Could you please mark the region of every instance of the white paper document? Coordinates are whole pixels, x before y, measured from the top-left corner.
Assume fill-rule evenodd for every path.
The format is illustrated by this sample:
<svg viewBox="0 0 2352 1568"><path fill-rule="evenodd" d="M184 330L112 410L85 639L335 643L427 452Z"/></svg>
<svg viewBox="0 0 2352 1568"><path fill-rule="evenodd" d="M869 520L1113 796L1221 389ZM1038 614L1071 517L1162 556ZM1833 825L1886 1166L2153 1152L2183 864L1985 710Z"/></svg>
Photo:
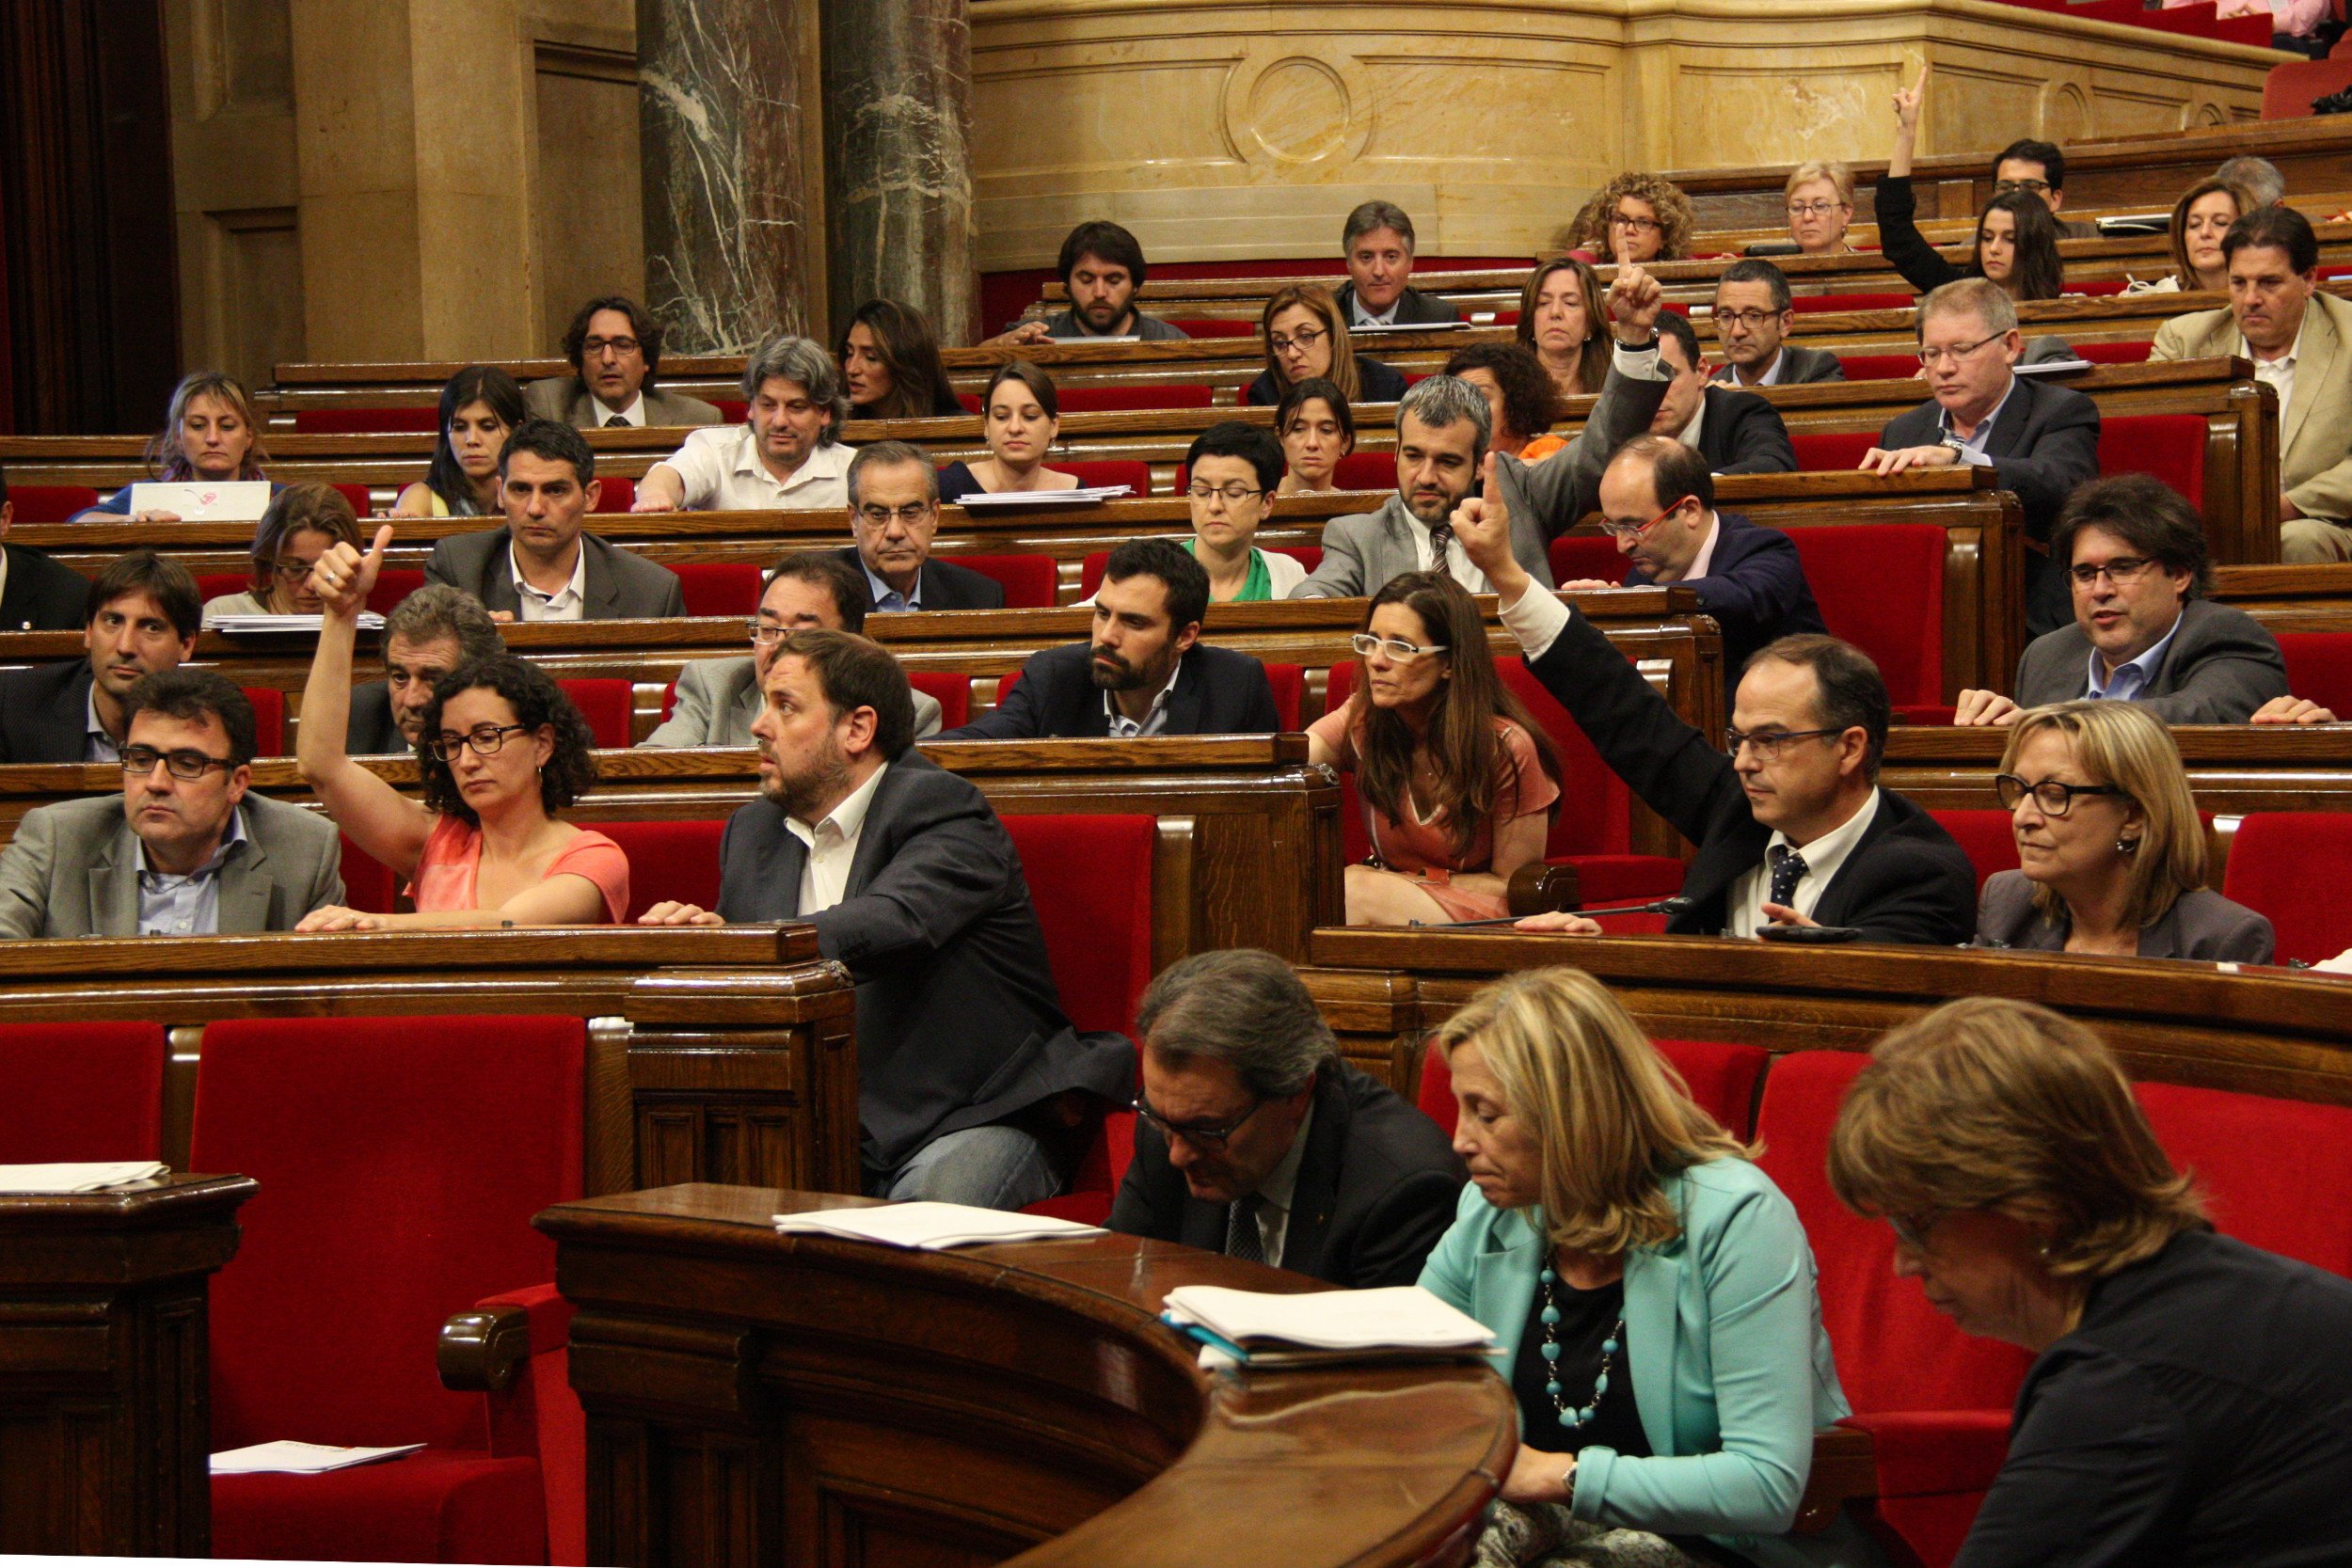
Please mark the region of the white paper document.
<svg viewBox="0 0 2352 1568"><path fill-rule="evenodd" d="M210 1455L210 1472L215 1475L263 1473L319 1474L394 1458L422 1449L423 1443L374 1448L319 1445L281 1439Z"/></svg>
<svg viewBox="0 0 2352 1568"><path fill-rule="evenodd" d="M1061 1219L941 1202L907 1202L882 1207L830 1210L772 1216L779 1232L820 1234L910 1248L942 1250L968 1244L1074 1238L1104 1234L1104 1228Z"/></svg>
<svg viewBox="0 0 2352 1568"><path fill-rule="evenodd" d="M265 481L232 481L229 482L138 482L132 486L129 513L170 512L183 520L253 521L262 517L271 498L271 484Z"/></svg>
<svg viewBox="0 0 2352 1568"><path fill-rule="evenodd" d="M1486 1326L1418 1286L1282 1294L1197 1285L1175 1288L1165 1299L1165 1315L1177 1322L1196 1324L1244 1349L1279 1345L1340 1351L1398 1350L1422 1351L1484 1350L1494 1345L1493 1336Z"/></svg>
<svg viewBox="0 0 2352 1568"><path fill-rule="evenodd" d="M1132 485L1120 484L1104 486L1082 486L1068 490L1010 491L992 493L976 491L967 494L955 504L970 509L1006 508L1010 509L1044 506L1082 507L1133 495Z"/></svg>
<svg viewBox="0 0 2352 1568"><path fill-rule="evenodd" d="M2015 373L2023 375L2036 375L2072 372L2093 368L2092 362L2079 357L2030 363L2018 363L2010 367Z"/></svg>
<svg viewBox="0 0 2352 1568"><path fill-rule="evenodd" d="M149 1161L64 1163L37 1164L0 1164L0 1195L65 1195L89 1193L156 1179L168 1173L168 1167L161 1162Z"/></svg>
<svg viewBox="0 0 2352 1568"><path fill-rule="evenodd" d="M221 615L215 618L205 628L225 635L249 635L266 633L317 633L324 618L315 614L278 614L256 613ZM381 631L385 624L384 616L375 612L362 610L356 619L358 630Z"/></svg>

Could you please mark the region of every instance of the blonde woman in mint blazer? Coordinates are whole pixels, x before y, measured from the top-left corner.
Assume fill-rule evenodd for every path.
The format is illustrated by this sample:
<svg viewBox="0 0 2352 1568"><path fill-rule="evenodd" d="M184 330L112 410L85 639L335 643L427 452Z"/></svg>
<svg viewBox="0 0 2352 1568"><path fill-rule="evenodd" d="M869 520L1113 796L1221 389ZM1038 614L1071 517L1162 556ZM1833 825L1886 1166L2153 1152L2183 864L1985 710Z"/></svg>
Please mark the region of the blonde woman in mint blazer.
<svg viewBox="0 0 2352 1568"><path fill-rule="evenodd" d="M1454 1225L1430 1256L1419 1283L1488 1326L1502 1346L1494 1360L1520 1406L1521 1446L1478 1547L1481 1564L1559 1564L1585 1568L1683 1568L1692 1563L1750 1563L1764 1568L1883 1563L1862 1528L1843 1515L1819 1533L1790 1533L1808 1477L1815 1432L1848 1414L1820 1316L1812 1254L1793 1206L1748 1158L1749 1151L1692 1101L1672 1069L1609 993L1584 973L1563 968L1514 974L1485 989L1437 1032L1460 1107L1454 1144L1472 1174Z"/></svg>

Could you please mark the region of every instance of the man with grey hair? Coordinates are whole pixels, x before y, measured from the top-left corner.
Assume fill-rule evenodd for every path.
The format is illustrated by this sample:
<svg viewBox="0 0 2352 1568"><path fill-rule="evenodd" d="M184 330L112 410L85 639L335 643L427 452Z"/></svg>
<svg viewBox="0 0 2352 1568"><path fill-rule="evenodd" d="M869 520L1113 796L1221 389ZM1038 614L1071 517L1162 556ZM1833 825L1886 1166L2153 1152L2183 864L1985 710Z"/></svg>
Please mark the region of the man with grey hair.
<svg viewBox="0 0 2352 1568"><path fill-rule="evenodd" d="M1302 983L1280 958L1262 949L1196 954L1160 974L1138 1006L1143 1094L1138 1101L1135 1153L1109 1216L1109 1228L1260 1261L1354 1289L1412 1284L1454 1214L1466 1173L1439 1127L1384 1085L1340 1061L1333 1037Z"/></svg>
<svg viewBox="0 0 2352 1568"><path fill-rule="evenodd" d="M1639 265L1620 265L1607 296L1617 344L1613 367L1582 431L1564 448L1531 465L1513 455L1488 452L1491 416L1484 393L1459 378L1438 375L1422 379L1400 400L1397 417L1397 491L1375 512L1334 518L1325 526L1319 568L1291 592L1290 597L1368 597L1398 575L1443 568L1472 593L1488 592L1487 579L1454 539L1454 510L1486 482L1506 500L1513 522L1513 553L1531 576L1550 588L1548 543L1595 506L1600 475L1613 450L1647 429L1669 386L1658 354L1659 285Z"/></svg>
<svg viewBox="0 0 2352 1568"><path fill-rule="evenodd" d="M2281 205L2286 198L2286 183L2282 173L2269 161L2254 155L2238 155L2226 160L2216 171L2214 178L2245 191L2259 208Z"/></svg>
<svg viewBox="0 0 2352 1568"><path fill-rule="evenodd" d="M965 567L931 559L930 550L938 521L938 475L926 452L906 442L882 440L861 449L846 467L845 484L854 544L839 555L858 572L866 594L866 611L1004 609L1004 589L996 580Z"/></svg>
<svg viewBox="0 0 2352 1568"><path fill-rule="evenodd" d="M1343 247L1350 281L1335 290L1334 298L1352 328L1452 324L1462 319L1455 307L1409 287L1417 242L1412 222L1404 210L1383 199L1360 203L1349 215L1343 228Z"/></svg>
<svg viewBox="0 0 2352 1568"><path fill-rule="evenodd" d="M694 430L673 456L654 465L638 487L632 511L818 509L845 505L849 451L837 438L850 408L837 365L819 344L804 338L781 336L767 341L750 356L740 385L748 406L745 425Z"/></svg>
<svg viewBox="0 0 2352 1568"><path fill-rule="evenodd" d="M423 715L437 683L466 662L504 652L503 638L485 607L474 595L446 583L427 583L402 599L386 617L383 655L387 679L359 685L352 692L345 752L354 756L411 752L422 732Z"/></svg>

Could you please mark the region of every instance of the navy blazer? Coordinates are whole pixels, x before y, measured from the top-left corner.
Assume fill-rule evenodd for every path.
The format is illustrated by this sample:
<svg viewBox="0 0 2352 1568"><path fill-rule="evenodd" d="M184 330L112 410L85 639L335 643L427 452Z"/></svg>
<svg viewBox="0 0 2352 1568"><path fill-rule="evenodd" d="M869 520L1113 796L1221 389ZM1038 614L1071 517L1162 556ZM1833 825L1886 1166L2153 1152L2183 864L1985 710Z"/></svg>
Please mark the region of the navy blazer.
<svg viewBox="0 0 2352 1568"><path fill-rule="evenodd" d="M1718 535L1707 576L1679 583L1696 591L1701 610L1716 618L1722 630L1726 717L1734 710L1738 685L1749 657L1757 650L1783 636L1804 633L1826 634L1828 630L1807 583L1799 553L1788 534L1780 529L1755 524L1740 514L1717 512ZM1626 571L1624 586L1650 586L1653 579L1636 566Z"/></svg>
<svg viewBox="0 0 2352 1568"><path fill-rule="evenodd" d="M1785 422L1776 408L1759 393L1710 382L1705 388L1699 451L1710 470L1718 475L1794 472L1799 465Z"/></svg>
<svg viewBox="0 0 2352 1568"><path fill-rule="evenodd" d="M1401 400L1408 385L1402 372L1379 361L1357 353L1355 359L1359 386L1356 403L1387 403ZM1251 382L1244 397L1245 404L1273 406L1279 404L1281 394L1276 384L1273 371L1269 368Z"/></svg>
<svg viewBox="0 0 2352 1568"><path fill-rule="evenodd" d="M82 763L86 757L89 699L95 674L87 657L0 673L0 764L38 764Z"/></svg>
<svg viewBox="0 0 2352 1568"><path fill-rule="evenodd" d="M870 801L841 903L811 915L823 957L845 965L856 985L856 1035L864 1163L877 1174L896 1170L925 1145L952 1132L1001 1122L1064 1091L1076 1088L1124 1105L1133 1094L1134 1047L1117 1034L1076 1034L1063 1013L1018 852L978 788L910 749L888 767ZM732 922L796 920L805 849L776 803L762 797L732 815L722 839L720 913Z"/></svg>
<svg viewBox="0 0 2352 1568"><path fill-rule="evenodd" d="M388 682L380 680L359 684L353 689L347 725L346 754L355 756L411 753L415 749L401 733L392 711Z"/></svg>
<svg viewBox="0 0 2352 1568"><path fill-rule="evenodd" d="M1104 692L1090 682L1091 643L1080 642L1038 652L1025 660L1020 679L993 709L937 739L1104 738L1109 732ZM1166 705L1165 735L1271 734L1281 728L1264 666L1255 657L1198 642L1184 653Z"/></svg>
<svg viewBox="0 0 2352 1568"><path fill-rule="evenodd" d="M1004 587L994 579L974 570L933 558L926 560L918 574L918 597L922 610L938 610L1004 609L1005 605ZM869 614L876 609L864 561L854 546L836 553L850 566L860 584L865 599L865 609Z"/></svg>
<svg viewBox="0 0 2352 1568"><path fill-rule="evenodd" d="M89 580L77 572L57 563L40 551L13 545L0 545L7 562L5 591L0 591L0 630L73 630L85 627Z"/></svg>

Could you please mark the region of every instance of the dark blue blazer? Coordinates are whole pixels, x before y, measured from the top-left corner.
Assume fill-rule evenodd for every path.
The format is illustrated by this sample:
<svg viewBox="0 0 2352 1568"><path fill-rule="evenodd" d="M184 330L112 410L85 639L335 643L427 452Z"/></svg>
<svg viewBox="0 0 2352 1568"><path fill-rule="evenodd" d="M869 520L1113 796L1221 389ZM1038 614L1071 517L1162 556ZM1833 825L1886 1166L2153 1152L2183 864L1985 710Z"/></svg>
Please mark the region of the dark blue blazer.
<svg viewBox="0 0 2352 1568"><path fill-rule="evenodd" d="M917 587L921 609L928 610L1005 609L1005 594L1002 584L983 574L936 558L927 560L920 569ZM854 546L837 552L857 577L868 613L874 612L872 594L861 556Z"/></svg>
<svg viewBox="0 0 2352 1568"><path fill-rule="evenodd" d="M87 718L94 673L87 657L0 673L0 764L78 764L84 761L87 741Z"/></svg>
<svg viewBox="0 0 2352 1568"><path fill-rule="evenodd" d="M1082 642L1041 651L1026 659L1020 680L997 706L965 725L935 737L944 740L973 739L1100 738L1108 736L1104 692L1090 682L1091 643ZM1198 642L1184 654L1166 708L1165 735L1267 734L1279 732L1281 726L1263 664L1252 657Z"/></svg>
<svg viewBox="0 0 2352 1568"><path fill-rule="evenodd" d="M1701 610L1718 620L1723 639L1726 718L1732 712L1739 682L1748 658L1758 649L1786 635L1828 632L1805 578L1801 559L1788 534L1778 529L1756 524L1739 514L1717 512L1719 534L1707 576L1681 583L1696 592ZM1624 586L1649 586L1653 580L1637 567L1629 567Z"/></svg>

